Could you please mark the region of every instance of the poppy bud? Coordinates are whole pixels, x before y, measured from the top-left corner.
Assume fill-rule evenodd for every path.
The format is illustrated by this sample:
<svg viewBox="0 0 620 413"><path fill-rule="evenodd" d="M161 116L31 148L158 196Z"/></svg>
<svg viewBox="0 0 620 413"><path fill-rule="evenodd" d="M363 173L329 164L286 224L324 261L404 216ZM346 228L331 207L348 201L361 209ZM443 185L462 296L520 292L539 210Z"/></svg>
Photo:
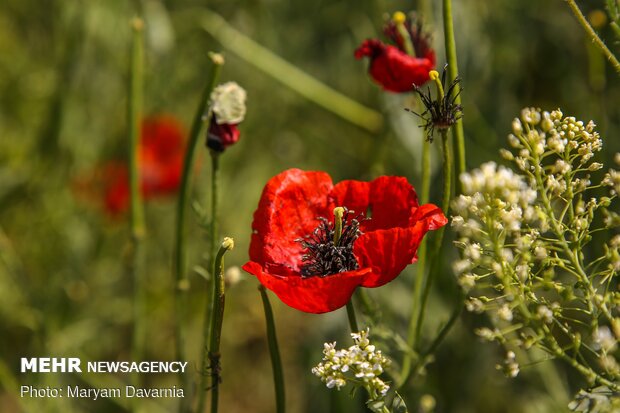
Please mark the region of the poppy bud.
<svg viewBox="0 0 620 413"><path fill-rule="evenodd" d="M240 133L236 124L218 124L215 115L213 115L209 126L206 145L215 152L223 152L228 147L236 143L239 139Z"/></svg>
<svg viewBox="0 0 620 413"><path fill-rule="evenodd" d="M246 107L245 103L246 97L246 91L234 82L228 82L216 87L213 91L210 97L211 103L211 116L206 143L209 148L217 152L222 152L228 147L238 141L240 133L236 126L245 118Z"/></svg>

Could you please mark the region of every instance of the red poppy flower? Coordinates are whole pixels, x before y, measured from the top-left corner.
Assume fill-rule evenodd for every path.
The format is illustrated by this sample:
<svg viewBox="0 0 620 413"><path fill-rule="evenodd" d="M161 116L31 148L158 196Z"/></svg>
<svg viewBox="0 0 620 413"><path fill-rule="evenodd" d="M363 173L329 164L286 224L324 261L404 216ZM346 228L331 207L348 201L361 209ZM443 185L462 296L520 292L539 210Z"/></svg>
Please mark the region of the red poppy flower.
<svg viewBox="0 0 620 413"><path fill-rule="evenodd" d="M436 60L435 53L430 47L428 36L424 35L420 25L413 27L411 22L408 18L405 22L405 27L409 34L416 56L411 56L405 52L404 41L396 29L393 21L387 24L384 31L387 37L391 39L395 45L387 45L376 39L365 40L355 52L355 57L359 59L366 57L370 57L369 73L375 82L388 91L399 93L413 91L413 84L420 86L429 80L429 72L434 69Z"/></svg>
<svg viewBox="0 0 620 413"><path fill-rule="evenodd" d="M177 191L180 184L185 147L183 127L171 116L160 115L143 120L139 150L139 169L142 195L146 199L173 194ZM116 161L111 161L102 168L104 191L104 205L108 213L113 216L125 212L129 205L129 174L127 165Z"/></svg>
<svg viewBox="0 0 620 413"><path fill-rule="evenodd" d="M117 216L127 210L129 203L130 195L128 169L126 165L122 163L113 161L105 165L101 171L104 181L104 206L106 211L112 216Z"/></svg>
<svg viewBox="0 0 620 413"><path fill-rule="evenodd" d="M215 113L213 115L208 129L207 138L207 147L217 152L222 152L230 146L238 142L240 136L240 132L237 127L237 124L230 124L224 123L218 124Z"/></svg>
<svg viewBox="0 0 620 413"><path fill-rule="evenodd" d="M372 288L386 284L400 274L404 268L415 260L417 249L425 233L445 225L447 220L439 208L431 204L419 206L414 188L402 177L380 177L370 182L347 180L334 185L329 175L323 172L308 172L297 169L290 169L272 178L264 188L252 225L253 231L250 248L250 261L243 266L246 271L256 276L263 285L274 292L287 305L305 312L322 313L338 309L347 303L357 286ZM346 208L341 237L336 245L333 240L334 228L333 209L339 206ZM364 218L367 213L371 219Z"/></svg>
<svg viewBox="0 0 620 413"><path fill-rule="evenodd" d="M141 132L139 165L142 191L145 198L154 196L171 194L176 192L180 184L185 150L183 127L179 124L177 120L170 116L161 115L143 120Z"/></svg>

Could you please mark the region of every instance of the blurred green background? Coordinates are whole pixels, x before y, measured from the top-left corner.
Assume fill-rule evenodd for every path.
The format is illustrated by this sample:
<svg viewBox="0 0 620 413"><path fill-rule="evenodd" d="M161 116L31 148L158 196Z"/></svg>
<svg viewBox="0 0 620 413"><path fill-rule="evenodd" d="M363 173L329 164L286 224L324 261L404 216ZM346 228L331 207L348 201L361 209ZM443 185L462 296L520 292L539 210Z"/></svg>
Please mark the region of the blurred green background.
<svg viewBox="0 0 620 413"><path fill-rule="evenodd" d="M132 285L124 270L129 234L127 217L110 218L96 201L76 190L99 164L126 157L127 137L126 109L131 17L141 14L146 22L145 114L170 113L189 127L209 67L208 51L222 51L226 58L221 81L234 80L248 90L248 114L241 126L242 140L222 156L221 236L233 236L237 248L226 257L229 268L246 262L252 216L265 181L288 167L329 171L334 180L371 178L378 173L407 176L414 186L419 185L421 132L415 118L402 109L417 105L411 96L388 96L368 80L365 62L354 60L353 51L366 37L378 37L385 12L416 9L416 1L344 0L337 1L271 0L233 1L3 0L0 6L0 364L0 412L117 412L126 409L114 401L20 400L17 385L97 385L96 378L72 375L20 375L19 357L50 356L80 356L85 360L130 360ZM603 157L608 164L620 147L618 136L620 121L618 78L588 41L563 1L511 0L454 2L455 30L463 88L464 121L469 168L498 157L513 119L524 105L562 110L583 120L594 119L607 147ZM403 392L412 413L423 395L433 395L439 412L561 412L582 383L560 365L561 386L552 391L535 366L525 366L517 379L507 379L494 367L505 355L495 346L479 342L472 331L486 320L465 313L436 355L436 361ZM223 374L221 412L271 412L275 410L263 314L255 278L247 276L228 290L222 348ZM336 340L344 347L350 345L344 309L325 315L302 314L282 304L272 296L285 371L289 412L354 411L359 404L345 391L328 390L309 370L321 360L322 342ZM172 240L176 200L172 197L147 202L147 359L174 359L172 320ZM221 38L204 8L225 18L226 24L335 90L377 112L384 122L376 127L362 127L305 98L285 84L300 87L298 79L256 64L254 50L239 46L235 38ZM410 268L392 283L369 293L380 305L383 322L405 337L414 271ZM448 247L445 269L432 294L425 336L431 338L451 311L455 284L448 265L457 252ZM190 365L198 360L205 290L203 277L191 272ZM190 214L188 265L205 265L206 235L195 214ZM192 198L203 204L208 198L209 158L201 147ZM439 2L433 2L433 16L428 16L440 67L444 62ZM174 411L176 400L159 399L149 411ZM173 376L147 377L150 386L174 385ZM605 26L600 31L614 52L619 46ZM604 7L602 1L581 2L585 12ZM397 362L402 355L393 350L390 354Z"/></svg>

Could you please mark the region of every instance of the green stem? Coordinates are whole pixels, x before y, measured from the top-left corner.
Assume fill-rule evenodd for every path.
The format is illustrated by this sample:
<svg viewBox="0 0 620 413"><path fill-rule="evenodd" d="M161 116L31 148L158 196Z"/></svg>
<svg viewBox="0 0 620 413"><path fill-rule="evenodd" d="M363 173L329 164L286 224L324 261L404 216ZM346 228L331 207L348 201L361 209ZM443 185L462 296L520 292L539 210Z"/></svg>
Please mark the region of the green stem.
<svg viewBox="0 0 620 413"><path fill-rule="evenodd" d="M193 169L196 148L198 144L201 130L204 123L203 117L207 109L208 101L212 91L216 84L224 61L220 54L211 54L212 68L194 116L189 136L184 159L179 195L177 203L176 220L174 265L175 281L174 295L176 320L175 324L176 360L185 360L185 334L184 327L186 294L188 290L189 284L185 270L186 241L185 237L186 215L190 194L190 182ZM189 376L185 373L180 373L181 383L186 392L190 392ZM181 412L188 412L190 397L181 398Z"/></svg>
<svg viewBox="0 0 620 413"><path fill-rule="evenodd" d="M438 347L445 338L452 327L462 312L463 306L459 301L458 306L454 310L449 319L446 323L441 329L437 336L426 350L420 355L424 358L434 353Z"/></svg>
<svg viewBox="0 0 620 413"><path fill-rule="evenodd" d="M616 383L609 380L598 374L589 367L579 363L575 357L571 357L562 349L547 326L543 326L544 335L547 339L547 343L552 354L568 363L570 365L590 381L597 384L608 387L612 392L620 392L620 386Z"/></svg>
<svg viewBox="0 0 620 413"><path fill-rule="evenodd" d="M425 314L426 306L432 283L440 263L439 260L445 226L436 231L434 242L432 249L434 253L430 263L429 272L423 292L416 324L416 328L414 341L419 346L421 330ZM448 130L441 130L442 141L443 163L443 168L444 182L442 208L444 214L448 214L451 192L452 159L448 137Z"/></svg>
<svg viewBox="0 0 620 413"><path fill-rule="evenodd" d="M210 257L210 262L213 264L216 252L217 229L218 209L219 187L219 153L214 151L210 151L211 159L211 207L210 232L210 246L211 250Z"/></svg>
<svg viewBox="0 0 620 413"><path fill-rule="evenodd" d="M220 373L221 369L220 364L220 345L225 303L224 256L225 253L235 247L232 238L225 238L220 247L215 258L213 269L213 295L212 297L213 309L211 313L211 319L209 333L209 341L207 358L211 379L211 413L217 413L218 409L219 395ZM205 390L200 394L206 394Z"/></svg>
<svg viewBox="0 0 620 413"><path fill-rule="evenodd" d="M568 5L582 27L591 39L594 44L598 47L605 56L612 66L617 73L620 74L620 63L613 53L609 49L595 31L589 23L583 14L574 0L565 0Z"/></svg>
<svg viewBox="0 0 620 413"><path fill-rule="evenodd" d="M412 298L413 306L408 328L407 344L410 349L417 348L416 335L418 320L418 316L422 299L422 289L424 284L427 255L427 240L423 239L417 251L418 259L416 267L416 277L412 294ZM422 182L420 196L420 203L425 204L429 202L430 192L431 164L431 149L430 142L425 138L423 142L422 165ZM411 373L412 359L414 353L408 352L404 356L403 362L400 374L400 381L399 388L406 382Z"/></svg>
<svg viewBox="0 0 620 413"><path fill-rule="evenodd" d="M272 308L266 291L262 283L259 287L265 315L267 331L268 342L273 372L276 401L276 413L285 413L285 388L282 365L277 338L274 318Z"/></svg>
<svg viewBox="0 0 620 413"><path fill-rule="evenodd" d="M143 242L145 231L144 209L140 186L139 156L140 134L140 124L142 112L143 74L143 30L144 22L139 18L134 18L132 22L132 39L131 62L128 105L129 143L130 208L131 245L130 271L132 276L134 300L133 306L134 324L132 342L132 358L137 361L142 359L144 343L144 292L142 286L142 275L144 268L144 259ZM140 385L140 374L134 374L132 378L136 385Z"/></svg>
<svg viewBox="0 0 620 413"><path fill-rule="evenodd" d="M210 150L212 167L211 174L211 216L209 228L209 239L210 257L209 262L214 270L210 279L207 283L207 289L208 295L214 296L217 288L215 277L215 262L217 258L216 254L217 224L217 211L219 192L219 153ZM206 312L204 318L203 330L205 341L203 347L206 351L203 355L202 366L207 367L208 354L206 354L207 346L207 337L211 337L213 325L208 322L210 313L213 318L217 303L212 301L206 305ZM202 380L201 391L199 397L198 412L201 413L204 409L206 394L206 375L203 373Z"/></svg>
<svg viewBox="0 0 620 413"><path fill-rule="evenodd" d="M373 133L380 131L383 123L383 116L374 110L363 105L314 78L234 28L221 16L207 9L191 10L192 16L198 16L204 29L227 48L253 66L303 97L357 126Z"/></svg>
<svg viewBox="0 0 620 413"><path fill-rule="evenodd" d="M443 18L446 56L448 65L448 75L447 84L453 83L458 76L458 69L456 49L453 24L451 0L443 0ZM457 177L466 171L466 161L464 135L462 120L459 119L452 128L452 132L454 135L456 154L456 173ZM455 86L454 94L456 95L455 104L461 105L460 88L460 84ZM456 194L462 193L461 183L458 178L455 183L456 190Z"/></svg>
<svg viewBox="0 0 620 413"><path fill-rule="evenodd" d="M547 215L550 219L551 226L566 256L566 259L570 262L580 281L587 289L589 299L587 300L590 312L593 313L593 306L596 306L605 316L609 322L613 322L614 318L604 302L595 299L597 293L583 267L577 251L573 251L566 239L562 223L557 220L554 209L548 196L543 182L541 160L533 150L535 163L534 176ZM573 202L571 197L568 202Z"/></svg>
<svg viewBox="0 0 620 413"><path fill-rule="evenodd" d="M349 300L346 305L346 308L349 325L352 333L357 333L360 331L358 327L357 318L356 320L355 310L353 305L352 300Z"/></svg>

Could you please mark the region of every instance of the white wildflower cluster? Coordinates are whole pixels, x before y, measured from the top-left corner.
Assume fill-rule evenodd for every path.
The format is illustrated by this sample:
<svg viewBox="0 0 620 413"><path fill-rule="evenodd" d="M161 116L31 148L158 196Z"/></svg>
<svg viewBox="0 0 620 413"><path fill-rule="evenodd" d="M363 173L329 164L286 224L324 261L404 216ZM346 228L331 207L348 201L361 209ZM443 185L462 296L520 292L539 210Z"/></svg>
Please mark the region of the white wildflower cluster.
<svg viewBox="0 0 620 413"><path fill-rule="evenodd" d="M550 113L527 107L513 122L508 140L511 150L502 149L501 156L513 165L509 168L490 162L461 176L463 194L452 202L452 226L458 235L456 243L462 252L461 259L454 262L453 269L462 288L468 295L465 305L470 312L490 314L491 326L478 329L477 334L485 340L497 342L506 347L528 350L534 345L556 358L575 361L570 364L586 376L589 385L603 385L617 394L620 390L620 351L617 343L620 336L620 293L618 283L620 268L620 236L614 227L620 226L617 199L620 189L620 171L596 172L604 166L595 160L595 154L602 149L602 142L592 121L586 124L557 110ZM500 368L513 378L520 371L511 350Z"/></svg>
<svg viewBox="0 0 620 413"><path fill-rule="evenodd" d="M512 378L516 377L520 371L519 365L516 360L516 354L512 351L507 351L506 356L501 365L500 364L496 365L496 368L503 371L506 376Z"/></svg>
<svg viewBox="0 0 620 413"><path fill-rule="evenodd" d="M370 407L379 405L383 406L383 400L386 396L390 388L388 384L379 377L391 362L369 341L369 328L358 333L351 334L355 344L346 349L336 349L336 343L325 343L323 352L324 356L322 362L312 369L312 373L321 379L328 388L335 388L339 390L348 383L363 387L367 390L370 399L368 403Z"/></svg>
<svg viewBox="0 0 620 413"><path fill-rule="evenodd" d="M244 120L246 112L246 91L235 82L226 82L216 87L211 94L210 99L211 109L215 116L216 123L221 124L237 124Z"/></svg>
<svg viewBox="0 0 620 413"><path fill-rule="evenodd" d="M600 386L588 391L584 390L580 390L568 407L572 411L577 412L600 413L617 413L620 409L620 398L611 390L605 386Z"/></svg>

